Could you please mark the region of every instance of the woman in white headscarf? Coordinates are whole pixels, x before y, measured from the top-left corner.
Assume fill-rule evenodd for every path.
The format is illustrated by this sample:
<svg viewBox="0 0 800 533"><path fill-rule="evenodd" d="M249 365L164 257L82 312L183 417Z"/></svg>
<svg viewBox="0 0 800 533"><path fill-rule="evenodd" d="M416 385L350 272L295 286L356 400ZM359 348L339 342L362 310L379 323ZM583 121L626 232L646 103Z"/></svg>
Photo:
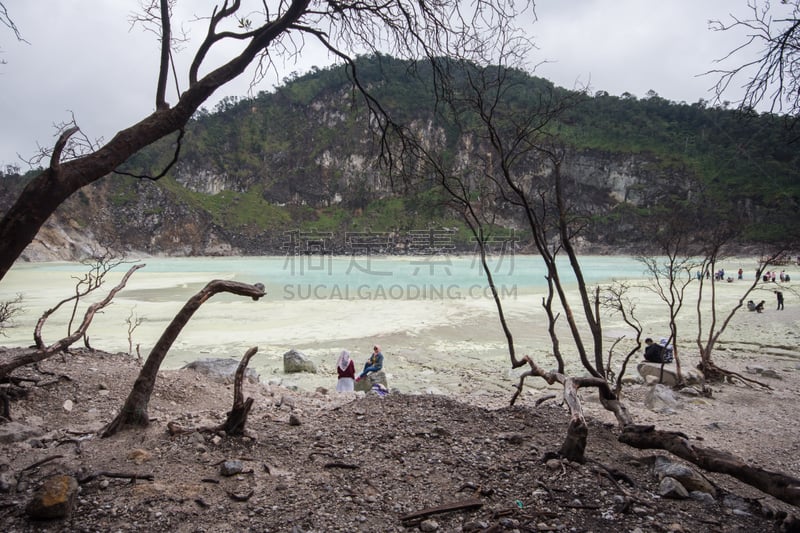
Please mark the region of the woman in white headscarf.
<svg viewBox="0 0 800 533"><path fill-rule="evenodd" d="M348 350L342 350L337 361L337 365L338 379L336 388L337 392L349 392L354 390L354 384L355 370L354 363L351 359Z"/></svg>

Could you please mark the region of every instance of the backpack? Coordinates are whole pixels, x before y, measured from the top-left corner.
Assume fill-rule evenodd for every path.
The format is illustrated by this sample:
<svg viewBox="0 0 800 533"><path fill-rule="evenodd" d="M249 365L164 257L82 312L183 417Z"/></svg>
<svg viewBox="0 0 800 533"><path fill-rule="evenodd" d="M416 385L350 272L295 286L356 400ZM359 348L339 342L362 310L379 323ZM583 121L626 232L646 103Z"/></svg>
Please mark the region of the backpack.
<svg viewBox="0 0 800 533"><path fill-rule="evenodd" d="M673 362L674 358L673 347L671 344L667 344L667 339L663 338L660 340L660 344L662 347L662 362L669 363Z"/></svg>

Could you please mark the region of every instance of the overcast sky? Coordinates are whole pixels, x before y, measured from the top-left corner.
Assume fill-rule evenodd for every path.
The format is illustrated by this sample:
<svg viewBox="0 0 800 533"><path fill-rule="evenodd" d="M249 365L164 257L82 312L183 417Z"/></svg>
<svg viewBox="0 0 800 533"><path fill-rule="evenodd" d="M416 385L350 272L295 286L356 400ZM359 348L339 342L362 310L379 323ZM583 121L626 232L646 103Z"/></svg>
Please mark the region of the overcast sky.
<svg viewBox="0 0 800 533"><path fill-rule="evenodd" d="M0 25L0 58L7 63L0 66L0 169L11 163L27 170L16 154L29 158L37 152L37 145L52 146L56 132L54 125L76 118L83 132L91 139L110 139L116 132L136 122L152 112L158 59L158 45L155 35L130 27L129 14L138 8L139 1L105 0L36 1L5 0L5 6L27 43L17 42L10 31ZM541 63L533 73L566 88L589 85L592 91L603 90L617 96L627 91L641 98L651 89L670 101L694 103L701 99L712 100L715 77L699 76L715 67L715 63L742 41L742 34L709 31L709 19L729 20L729 14L747 15L746 0L537 0L538 21L529 30L539 48L529 64ZM204 107L211 110L222 96L248 96L248 79L244 77L213 96ZM303 73L312 65L322 67L330 63L324 54L313 56L309 52L300 65L288 65L278 79L294 71ZM180 3L199 10L200 1ZM195 36L199 36L200 26L195 26ZM738 96L731 92L729 101Z"/></svg>

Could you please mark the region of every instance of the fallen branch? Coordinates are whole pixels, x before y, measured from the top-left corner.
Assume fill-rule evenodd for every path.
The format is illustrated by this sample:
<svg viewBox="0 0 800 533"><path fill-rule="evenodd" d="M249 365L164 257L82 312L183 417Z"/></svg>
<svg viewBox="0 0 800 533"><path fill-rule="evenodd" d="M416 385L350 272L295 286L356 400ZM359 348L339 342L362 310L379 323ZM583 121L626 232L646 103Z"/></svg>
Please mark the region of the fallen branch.
<svg viewBox="0 0 800 533"><path fill-rule="evenodd" d="M800 479L788 475L751 466L742 459L730 453L692 444L683 433L656 430L651 427L634 427L625 427L619 437L619 441L640 449L663 449L708 471L726 474L792 505L800 506Z"/></svg>
<svg viewBox="0 0 800 533"><path fill-rule="evenodd" d="M239 502L245 502L249 500L254 494L254 490L251 490L250 492L244 495L237 494L232 492L227 492L228 496L233 500Z"/></svg>
<svg viewBox="0 0 800 533"><path fill-rule="evenodd" d="M477 509L483 506L483 502L477 499L473 499L460 502L456 502L422 510L403 516L400 520L404 522L413 521L437 514L460 510L470 510Z"/></svg>
<svg viewBox="0 0 800 533"><path fill-rule="evenodd" d="M137 480L143 480L154 481L154 474L123 473L104 471L97 471L78 478L78 483L81 484L89 482L99 477L117 478L124 479L130 479L133 483Z"/></svg>
<svg viewBox="0 0 800 533"><path fill-rule="evenodd" d="M556 394L547 394L539 398L535 401L535 406L537 407L543 403L549 400L554 399L556 398Z"/></svg>
<svg viewBox="0 0 800 533"><path fill-rule="evenodd" d="M359 465L347 463L340 462L336 461L337 462L330 462L325 464L323 468L335 468L352 469L356 469L360 468Z"/></svg>
<svg viewBox="0 0 800 533"><path fill-rule="evenodd" d="M47 463L54 460L59 459L65 457L62 455L54 455L41 460L30 465L22 469L20 472L24 472L30 470Z"/></svg>

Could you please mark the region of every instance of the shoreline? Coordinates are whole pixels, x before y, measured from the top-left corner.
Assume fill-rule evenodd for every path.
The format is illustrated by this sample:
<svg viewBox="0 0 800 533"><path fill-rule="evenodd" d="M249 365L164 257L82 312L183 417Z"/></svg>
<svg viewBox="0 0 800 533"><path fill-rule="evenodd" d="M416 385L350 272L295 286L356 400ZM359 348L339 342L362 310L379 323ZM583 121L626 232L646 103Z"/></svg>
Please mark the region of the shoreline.
<svg viewBox="0 0 800 533"><path fill-rule="evenodd" d="M493 300L485 298L432 301L396 300L323 300L246 302L228 297L209 302L198 311L175 342L162 368L174 370L192 361L207 358L239 359L253 345L260 349L250 364L266 382L312 391L318 387L335 388L335 361L341 349L349 349L357 366L363 365L373 344L382 344L390 388L412 393L475 393L485 390L503 391L515 384L522 369L511 372L507 345ZM209 279L207 273L138 273L107 310L96 317L89 331L92 346L111 352L128 352L125 320L132 311L145 320L132 334L133 345L139 344L142 358L185 301L180 295L192 292ZM767 299L767 310L760 315L741 308L720 340L719 353L724 354L725 347L751 342L756 352L796 354L800 339L791 332L800 330L799 301L792 283L760 284L750 299ZM504 302L504 309L518 354L531 354L541 367L554 367L540 291L532 291ZM637 315L644 325L643 338L667 336L665 304L646 288L632 290ZM684 364L694 365L692 353L696 352L696 314L693 299L686 302L680 318L678 347ZM625 338L615 350L618 361L634 332L616 316L603 314L604 348L605 353L620 336ZM292 348L304 353L315 363L321 373L314 375L284 375L281 356ZM59 284L62 291L69 287L50 273L28 281L42 291L32 302L44 308L53 304ZM750 281L716 284L720 314L725 316ZM565 320L561 317L556 325L570 373L582 374ZM27 326L17 328L16 342L0 342L12 346L28 346L37 313L26 314ZM66 325L65 318L52 317L44 331L45 342L54 340ZM772 289L778 286L785 288L786 311L774 311ZM569 289L574 313L578 314L576 288Z"/></svg>

